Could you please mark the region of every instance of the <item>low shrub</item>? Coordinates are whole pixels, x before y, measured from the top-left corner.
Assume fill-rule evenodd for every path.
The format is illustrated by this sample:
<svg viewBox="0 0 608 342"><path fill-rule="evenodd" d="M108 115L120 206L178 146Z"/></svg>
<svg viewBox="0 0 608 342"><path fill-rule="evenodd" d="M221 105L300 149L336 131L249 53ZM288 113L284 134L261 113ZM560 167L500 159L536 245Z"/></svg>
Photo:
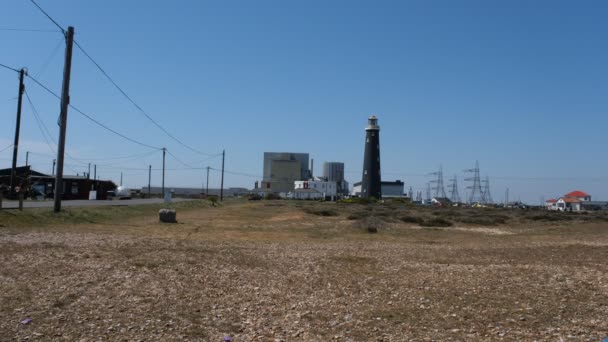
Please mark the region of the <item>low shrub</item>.
<svg viewBox="0 0 608 342"><path fill-rule="evenodd" d="M338 201L339 203L354 204L370 204L375 203L378 201L376 199L372 198L367 198L354 197L350 198L342 199Z"/></svg>
<svg viewBox="0 0 608 342"><path fill-rule="evenodd" d="M350 220L359 220L365 218L365 217L369 216L369 214L364 212L354 212L347 216L347 219Z"/></svg>
<svg viewBox="0 0 608 342"><path fill-rule="evenodd" d="M452 222L446 219L442 218L432 218L427 220L423 220L420 224L420 226L427 227L449 227L454 226Z"/></svg>
<svg viewBox="0 0 608 342"><path fill-rule="evenodd" d="M376 217L372 216L369 216L360 221L359 222L359 226L364 229L369 233L377 233L379 229L383 226L384 222L380 219Z"/></svg>
<svg viewBox="0 0 608 342"><path fill-rule="evenodd" d="M339 213L333 210L327 209L320 209L312 208L308 208L304 210L307 213L319 216L331 217L332 216L339 216Z"/></svg>
<svg viewBox="0 0 608 342"><path fill-rule="evenodd" d="M551 222L562 221L568 221L573 219L574 217L560 213L544 213L546 214L541 214L535 215L530 217L531 220L540 221L547 221Z"/></svg>
<svg viewBox="0 0 608 342"><path fill-rule="evenodd" d="M272 193L267 193L264 198L266 200L280 200L281 198L278 194Z"/></svg>
<svg viewBox="0 0 608 342"><path fill-rule="evenodd" d="M493 226L507 223L509 217L501 216L472 216L466 217L458 218L458 222L475 225L480 225Z"/></svg>
<svg viewBox="0 0 608 342"><path fill-rule="evenodd" d="M402 221L408 223L414 223L419 224L423 222L424 220L423 218L416 216L404 216L399 219Z"/></svg>

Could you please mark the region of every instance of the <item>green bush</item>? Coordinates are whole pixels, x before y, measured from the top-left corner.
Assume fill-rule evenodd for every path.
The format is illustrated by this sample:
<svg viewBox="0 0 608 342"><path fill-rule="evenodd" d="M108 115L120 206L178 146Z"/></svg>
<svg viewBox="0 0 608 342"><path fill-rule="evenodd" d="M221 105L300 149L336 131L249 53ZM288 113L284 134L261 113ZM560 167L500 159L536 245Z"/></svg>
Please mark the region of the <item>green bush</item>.
<svg viewBox="0 0 608 342"><path fill-rule="evenodd" d="M272 193L267 193L264 197L265 200L280 200L281 198L278 194Z"/></svg>

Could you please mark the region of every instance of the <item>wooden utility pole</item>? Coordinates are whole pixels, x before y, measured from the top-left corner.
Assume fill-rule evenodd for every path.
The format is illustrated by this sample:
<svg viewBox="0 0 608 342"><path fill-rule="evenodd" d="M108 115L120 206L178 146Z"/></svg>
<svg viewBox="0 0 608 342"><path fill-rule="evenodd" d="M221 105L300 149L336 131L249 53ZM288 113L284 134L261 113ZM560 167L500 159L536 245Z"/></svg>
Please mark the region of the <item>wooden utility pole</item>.
<svg viewBox="0 0 608 342"><path fill-rule="evenodd" d="M93 180L96 181L97 179L96 164L94 164L94 175Z"/></svg>
<svg viewBox="0 0 608 342"><path fill-rule="evenodd" d="M163 154L162 173L162 189L161 194L162 192L162 198L164 198L165 194L165 164L166 148L163 147Z"/></svg>
<svg viewBox="0 0 608 342"><path fill-rule="evenodd" d="M148 194L150 198L151 195L151 174L152 168L151 170L151 165L149 165L149 175L148 190Z"/></svg>
<svg viewBox="0 0 608 342"><path fill-rule="evenodd" d="M224 173L225 155L225 150L223 150L222 157L222 165L221 182L220 197L220 201L223 201L224 180Z"/></svg>
<svg viewBox="0 0 608 342"><path fill-rule="evenodd" d="M21 68L19 72L19 89L17 111L15 132L13 148L13 156L11 173L10 182L10 197L14 199L15 193L16 169L17 165L18 147L19 142L20 126L21 116L22 102L22 98L25 88L23 82L25 73L25 69Z"/></svg>
<svg viewBox="0 0 608 342"><path fill-rule="evenodd" d="M69 102L69 91L71 72L72 53L74 32L74 28L69 25L66 35L66 44L64 70L61 100L60 127L57 156L57 169L55 181L54 202L54 212L57 213L61 211L61 201L63 189L63 171L65 146L67 123L67 118Z"/></svg>
<svg viewBox="0 0 608 342"><path fill-rule="evenodd" d="M56 159L53 159L52 174L54 177L55 173Z"/></svg>
<svg viewBox="0 0 608 342"><path fill-rule="evenodd" d="M91 163L88 163L88 166L87 179L90 179Z"/></svg>
<svg viewBox="0 0 608 342"><path fill-rule="evenodd" d="M209 192L208 194L209 188L209 174L210 168L208 165L206 168L207 172L206 183L206 191L205 193L208 198Z"/></svg>

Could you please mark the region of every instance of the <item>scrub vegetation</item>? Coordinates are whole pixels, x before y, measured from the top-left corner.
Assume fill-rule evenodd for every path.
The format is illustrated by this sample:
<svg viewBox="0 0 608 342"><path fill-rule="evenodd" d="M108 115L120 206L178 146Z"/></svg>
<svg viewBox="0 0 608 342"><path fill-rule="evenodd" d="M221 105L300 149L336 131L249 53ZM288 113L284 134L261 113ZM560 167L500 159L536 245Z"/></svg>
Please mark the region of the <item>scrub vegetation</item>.
<svg viewBox="0 0 608 342"><path fill-rule="evenodd" d="M501 340L600 340L608 335L608 221L603 213L580 214L486 208L422 208L403 203L341 203L267 200L229 200L215 207L205 200L176 204L178 224L160 224L157 213L161 206L111 207L72 209L55 216L50 210L0 211L0 335L2 340L163 340L220 341L229 334L237 341L316 341ZM19 323L28 317L33 320L26 324Z"/></svg>

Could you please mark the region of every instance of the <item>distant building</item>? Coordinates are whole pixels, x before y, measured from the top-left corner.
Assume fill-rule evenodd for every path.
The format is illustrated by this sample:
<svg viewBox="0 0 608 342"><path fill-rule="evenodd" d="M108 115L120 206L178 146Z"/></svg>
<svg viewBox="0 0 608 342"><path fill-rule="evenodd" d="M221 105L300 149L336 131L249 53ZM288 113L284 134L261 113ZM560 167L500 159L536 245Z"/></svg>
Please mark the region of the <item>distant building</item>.
<svg viewBox="0 0 608 342"><path fill-rule="evenodd" d="M325 162L323 165L323 178L327 181L336 182L337 186L337 195L347 195L349 191L348 182L345 181L345 171L344 163L340 162Z"/></svg>
<svg viewBox="0 0 608 342"><path fill-rule="evenodd" d="M575 198L581 201L591 201L591 195L588 194L582 191L577 190L567 193L564 197L572 198Z"/></svg>
<svg viewBox="0 0 608 342"><path fill-rule="evenodd" d="M61 200L68 200L89 199L89 191L96 190L96 199L103 200L107 199L107 192L116 189L116 184L108 180L93 180L86 176L64 175L61 192ZM32 170L30 166L24 166L16 168L16 185L15 189L26 193L26 198L53 198L54 194L55 180L55 176L46 174ZM11 169L0 169L0 187L8 191L10 180Z"/></svg>
<svg viewBox="0 0 608 342"><path fill-rule="evenodd" d="M298 181L294 182L294 191L292 192L290 197L296 199L327 199L332 200L336 198L337 194L337 183L332 181L308 180L306 181Z"/></svg>
<svg viewBox="0 0 608 342"><path fill-rule="evenodd" d="M608 206L608 202L591 201L591 195L585 192L579 190L575 190L557 199L552 199L545 201L545 208L549 210L566 211L596 210L601 210Z"/></svg>
<svg viewBox="0 0 608 342"><path fill-rule="evenodd" d="M557 199L551 198L553 199L550 199L545 202L545 206L547 210L557 210Z"/></svg>
<svg viewBox="0 0 608 342"><path fill-rule="evenodd" d="M394 181L382 181L381 186L382 198L390 198L403 197L407 197L404 191L404 187L405 183L399 180ZM351 194L354 196L361 197L361 188L362 182L358 182L353 184L353 190Z"/></svg>
<svg viewBox="0 0 608 342"><path fill-rule="evenodd" d="M581 202L582 201L577 198L573 197L561 197L556 201L557 210L562 211L580 211L581 209Z"/></svg>
<svg viewBox="0 0 608 342"><path fill-rule="evenodd" d="M596 211L601 210L608 210L608 201L583 201L585 202L581 202L581 206L582 210Z"/></svg>
<svg viewBox="0 0 608 342"><path fill-rule="evenodd" d="M269 189L273 192L280 193L286 193L294 190L294 181L310 179L309 160L309 153L273 152L264 152L264 162L263 179L260 188Z"/></svg>
<svg viewBox="0 0 608 342"><path fill-rule="evenodd" d="M206 191L206 189L198 188L174 187L169 187L165 186L165 191L169 191L172 192L173 196L185 197L200 198ZM243 195L250 193L249 189L243 188L227 188L223 190L224 197L233 197ZM150 187L150 194L156 196L161 196L162 192L162 187ZM210 196L220 196L221 189L217 188L210 188L208 194ZM141 187L141 194L148 195L148 186Z"/></svg>

